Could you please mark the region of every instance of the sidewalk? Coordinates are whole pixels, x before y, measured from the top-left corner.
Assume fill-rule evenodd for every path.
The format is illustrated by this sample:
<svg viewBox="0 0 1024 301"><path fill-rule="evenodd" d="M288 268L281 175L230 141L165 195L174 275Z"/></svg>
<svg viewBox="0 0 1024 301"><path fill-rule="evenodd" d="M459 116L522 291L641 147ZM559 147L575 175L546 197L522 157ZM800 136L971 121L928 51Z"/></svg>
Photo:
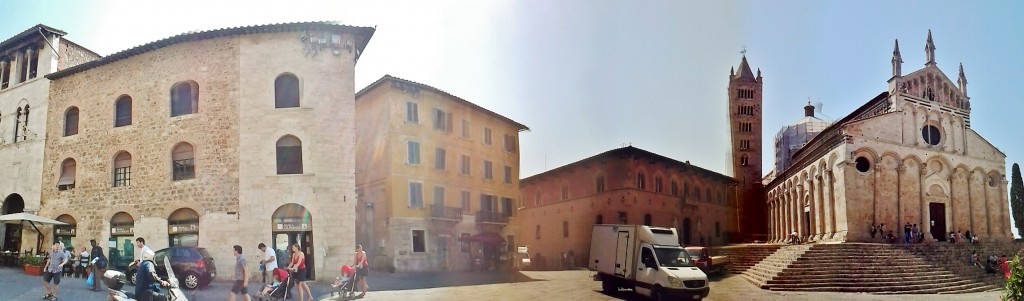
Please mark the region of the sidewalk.
<svg viewBox="0 0 1024 301"><path fill-rule="evenodd" d="M391 273L372 271L368 280L370 287L369 296L377 291L405 290L493 284L532 281L522 275L497 272L433 272L411 273ZM44 291L41 277L25 275L20 268L0 268L0 301L40 301ZM105 288L99 292L93 292L86 287L84 278L63 277L58 290L59 300L76 301L106 301L107 293ZM184 290L190 301L203 301L226 300L233 282L217 281L197 291ZM313 294L318 300L329 299L333 277L321 277L321 281L308 283ZM262 287L259 283L251 282L248 288L252 295ZM126 285L125 290L133 290L134 286ZM293 294L298 292L293 288Z"/></svg>

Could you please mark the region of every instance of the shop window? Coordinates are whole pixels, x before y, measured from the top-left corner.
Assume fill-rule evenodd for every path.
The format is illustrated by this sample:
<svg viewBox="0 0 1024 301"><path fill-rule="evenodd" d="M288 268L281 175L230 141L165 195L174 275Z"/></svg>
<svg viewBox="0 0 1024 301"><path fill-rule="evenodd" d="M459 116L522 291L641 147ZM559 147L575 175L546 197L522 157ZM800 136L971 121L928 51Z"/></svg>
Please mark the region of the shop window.
<svg viewBox="0 0 1024 301"><path fill-rule="evenodd" d="M199 216L197 212L189 208L180 208L173 212L168 218L168 224L169 246L173 247L178 246L189 246L198 247L199 221Z"/></svg>
<svg viewBox="0 0 1024 301"><path fill-rule="evenodd" d="M64 243L65 247L71 249L73 254L77 255L78 253L74 248L73 243L75 240L77 229L77 222L73 217L67 214L62 214L55 219L68 225L54 225L53 236L57 241Z"/></svg>
<svg viewBox="0 0 1024 301"><path fill-rule="evenodd" d="M134 261L134 220L132 216L124 212L118 212L110 219L110 229L108 263L108 269L123 270Z"/></svg>

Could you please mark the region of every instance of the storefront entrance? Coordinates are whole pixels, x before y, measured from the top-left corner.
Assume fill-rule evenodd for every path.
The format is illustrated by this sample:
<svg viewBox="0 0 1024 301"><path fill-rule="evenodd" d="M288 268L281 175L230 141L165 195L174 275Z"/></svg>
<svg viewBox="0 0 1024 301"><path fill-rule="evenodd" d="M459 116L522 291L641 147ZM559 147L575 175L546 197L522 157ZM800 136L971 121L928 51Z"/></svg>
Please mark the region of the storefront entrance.
<svg viewBox="0 0 1024 301"><path fill-rule="evenodd" d="M134 220L132 216L124 212L119 212L112 217L110 221L110 236L108 248L109 252L108 257L108 269L123 270L134 261Z"/></svg>
<svg viewBox="0 0 1024 301"><path fill-rule="evenodd" d="M64 243L65 248L72 249L71 254L78 254L78 250L74 249L73 241L77 231L76 226L76 220L72 216L65 214L58 216L56 220L67 224L69 225L58 225L54 226L54 231L53 236L56 240Z"/></svg>
<svg viewBox="0 0 1024 301"><path fill-rule="evenodd" d="M287 204L278 208L274 213L272 217L272 243L277 254L279 266L286 267L289 265L291 256L291 245L298 244L299 248L305 255L305 261L307 277L308 280L315 280L314 258L314 242L312 232L312 222L310 212L304 207L297 204Z"/></svg>
<svg viewBox="0 0 1024 301"><path fill-rule="evenodd" d="M22 225L18 224L0 224L0 228L4 236L1 247L5 251L17 252L21 251L21 245ZM22 213L24 209L24 199L18 194L11 194L5 198L2 208L2 214Z"/></svg>
<svg viewBox="0 0 1024 301"><path fill-rule="evenodd" d="M198 247L198 238L199 216L194 210L187 208L182 208L175 211L169 216L168 221L169 247L181 246L187 246Z"/></svg>

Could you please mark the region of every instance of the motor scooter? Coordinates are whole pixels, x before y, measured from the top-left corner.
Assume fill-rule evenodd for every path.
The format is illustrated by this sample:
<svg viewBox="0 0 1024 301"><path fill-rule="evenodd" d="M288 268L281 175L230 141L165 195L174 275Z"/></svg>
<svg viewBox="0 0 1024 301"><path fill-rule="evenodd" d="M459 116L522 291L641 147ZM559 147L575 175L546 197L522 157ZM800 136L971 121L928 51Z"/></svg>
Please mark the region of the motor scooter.
<svg viewBox="0 0 1024 301"><path fill-rule="evenodd" d="M128 292L122 289L126 283L126 275L122 272L114 270L108 270L102 275L102 279L107 287L109 296L108 301L136 301L135 296L133 292ZM153 301L188 301L186 296L179 287L179 282L172 269L168 268L168 279L165 280L169 283L160 294L152 296ZM166 268L171 266L168 258L164 257L165 264Z"/></svg>

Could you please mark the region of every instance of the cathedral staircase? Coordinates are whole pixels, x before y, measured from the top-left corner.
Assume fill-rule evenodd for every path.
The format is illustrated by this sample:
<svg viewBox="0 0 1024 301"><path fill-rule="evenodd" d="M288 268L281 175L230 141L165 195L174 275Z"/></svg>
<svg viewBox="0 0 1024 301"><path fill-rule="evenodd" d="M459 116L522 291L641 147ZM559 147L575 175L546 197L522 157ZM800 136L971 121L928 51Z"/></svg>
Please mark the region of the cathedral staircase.
<svg viewBox="0 0 1024 301"><path fill-rule="evenodd" d="M764 259L778 250L782 245L756 244L749 245L729 246L717 248L717 255L723 255L728 256L729 261L726 267L729 273L741 273L760 262Z"/></svg>
<svg viewBox="0 0 1024 301"><path fill-rule="evenodd" d="M756 285L764 289L787 291L865 292L883 294L912 294L963 293L996 290L1000 288L995 282L987 281L997 276L989 274L971 274L955 273L946 267L958 268L966 265L963 260L952 266L945 262L926 260L913 252L896 245L861 243L842 243L838 244L820 244L783 247L746 271L743 276ZM923 246L920 250L923 254L929 252Z"/></svg>

